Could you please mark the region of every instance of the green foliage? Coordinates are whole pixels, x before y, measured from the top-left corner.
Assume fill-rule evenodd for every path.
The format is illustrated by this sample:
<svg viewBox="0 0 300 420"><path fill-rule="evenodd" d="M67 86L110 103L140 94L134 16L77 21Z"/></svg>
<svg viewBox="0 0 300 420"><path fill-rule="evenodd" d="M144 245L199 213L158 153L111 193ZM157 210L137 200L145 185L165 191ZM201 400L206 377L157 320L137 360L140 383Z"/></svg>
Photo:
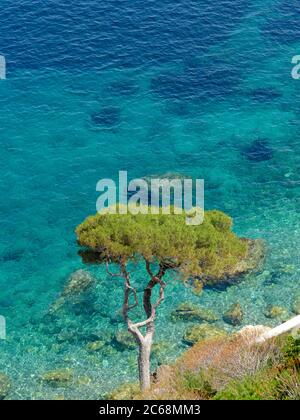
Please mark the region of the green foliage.
<svg viewBox="0 0 300 420"><path fill-rule="evenodd" d="M185 390L192 391L200 395L202 398L207 399L211 399L216 394L216 390L214 390L209 380L206 376L205 371L201 370L197 373L193 373L188 371L184 374L182 382L182 386Z"/></svg>
<svg viewBox="0 0 300 420"><path fill-rule="evenodd" d="M150 214L151 208L147 208L149 214L98 214L88 217L76 230L79 245L86 248L82 254L86 262L109 261L120 262L137 261L140 256L150 262L162 263L179 268L185 276L191 274L219 277L236 266L238 261L246 256L248 245L231 231L232 219L220 211L206 211L203 224L195 226L186 225L186 214L176 214L172 211L170 215L156 214Z"/></svg>
<svg viewBox="0 0 300 420"><path fill-rule="evenodd" d="M300 364L300 338L295 338L291 336L288 336L285 341L282 347L283 358L286 365L295 365L299 370Z"/></svg>
<svg viewBox="0 0 300 420"><path fill-rule="evenodd" d="M231 381L223 390L218 392L213 399L220 400L299 400L300 396L300 373L295 369L285 369L281 370L274 366L273 368L264 370L253 376L248 376L239 381Z"/></svg>
<svg viewBox="0 0 300 420"><path fill-rule="evenodd" d="M222 390L217 393L214 399L219 400L274 400L278 399L278 394L277 390L278 380L276 379L276 375L270 375L269 372L259 372L259 374L252 376L248 376L239 381L240 380L236 380L231 382Z"/></svg>

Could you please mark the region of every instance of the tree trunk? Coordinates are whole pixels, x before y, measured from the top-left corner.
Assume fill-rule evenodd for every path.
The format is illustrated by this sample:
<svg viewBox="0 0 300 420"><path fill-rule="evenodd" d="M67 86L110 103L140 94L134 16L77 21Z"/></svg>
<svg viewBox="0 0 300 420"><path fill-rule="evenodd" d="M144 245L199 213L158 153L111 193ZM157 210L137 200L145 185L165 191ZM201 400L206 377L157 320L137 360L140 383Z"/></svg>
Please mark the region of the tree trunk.
<svg viewBox="0 0 300 420"><path fill-rule="evenodd" d="M139 374L140 386L142 391L145 391L149 389L151 384L150 377L150 358L151 352L152 340L146 339L147 340L142 340L139 344L139 356L138 360L139 370Z"/></svg>
<svg viewBox="0 0 300 420"><path fill-rule="evenodd" d="M144 291L143 304L147 319L141 322L133 323L130 319L128 314L131 309L135 308L138 304L137 291L131 286L129 274L124 263L121 264L122 274L125 280L125 288L123 310L123 315L129 331L135 338L139 346L139 355L138 360L139 376L141 391L145 391L149 389L151 385L150 366L150 361L151 349L154 335L155 327L154 323L156 315L156 310L159 305L164 299L164 293L165 283L161 280L165 272L165 267L160 267L160 270L156 276L153 275L150 268L150 263L146 261L146 267L151 279ZM159 283L160 287L159 297L155 304L151 304L151 297L153 288ZM129 299L131 292L134 297L134 303L130 306ZM142 335L141 328L146 327L146 334Z"/></svg>

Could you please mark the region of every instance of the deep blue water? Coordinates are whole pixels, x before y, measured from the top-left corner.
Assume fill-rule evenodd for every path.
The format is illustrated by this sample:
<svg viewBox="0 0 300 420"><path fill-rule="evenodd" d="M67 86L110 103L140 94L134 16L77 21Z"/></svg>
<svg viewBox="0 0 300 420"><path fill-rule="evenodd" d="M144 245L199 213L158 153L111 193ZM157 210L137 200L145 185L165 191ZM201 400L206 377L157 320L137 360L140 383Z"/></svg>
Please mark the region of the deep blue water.
<svg viewBox="0 0 300 420"><path fill-rule="evenodd" d="M10 375L13 381L11 398L98 398L118 384L136 378L135 350L122 352L110 345L94 355L86 352L86 344L94 333L107 339L123 326L119 313L122 297L122 284L113 285L100 268L88 268L99 282L92 298L79 314L70 310L54 319L45 316L71 273L83 266L77 252L74 230L86 215L95 212L97 180L106 177L116 178L119 170L127 170L130 178L172 172L206 179L206 207L224 210L234 217L236 231L239 235L265 239L268 244L268 256L262 271L223 291L207 290L198 298L174 278L169 280L166 301L161 308L157 323L157 341L169 341L169 350L153 360L153 365L171 360L185 348L180 337L187 325L170 322L170 310L180 302L190 300L217 311L220 325L230 330L221 317L230 304L239 300L245 311L244 324L277 324L263 315L268 304L284 305L291 316L291 302L299 290L300 125L299 116L300 82L291 78L291 58L300 53L299 2L295 0L221 0L213 3L202 0L161 1L125 0L19 1L3 0L0 20L0 53L7 59L7 80L0 80L0 151L1 161L0 208L1 226L0 249L0 312L7 320L7 341L0 341L0 370ZM65 389L54 389L40 384L40 375L45 371L62 367L73 369L76 378L88 375L91 381L82 380Z"/></svg>

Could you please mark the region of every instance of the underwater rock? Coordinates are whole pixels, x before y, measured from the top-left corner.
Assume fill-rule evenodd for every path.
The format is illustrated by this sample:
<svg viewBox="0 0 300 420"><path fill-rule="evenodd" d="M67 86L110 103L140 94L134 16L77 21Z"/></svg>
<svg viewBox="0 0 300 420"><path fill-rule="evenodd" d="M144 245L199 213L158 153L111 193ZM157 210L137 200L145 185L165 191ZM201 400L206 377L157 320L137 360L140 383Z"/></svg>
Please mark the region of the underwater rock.
<svg viewBox="0 0 300 420"><path fill-rule="evenodd" d="M56 338L59 343L65 343L63 342L70 343L76 343L78 340L76 330L64 330L57 334Z"/></svg>
<svg viewBox="0 0 300 420"><path fill-rule="evenodd" d="M273 157L273 151L271 147L269 145L267 139L256 139L251 145L247 147L242 151L242 155L244 156L250 161L260 162L265 161L271 160Z"/></svg>
<svg viewBox="0 0 300 420"><path fill-rule="evenodd" d="M298 296L297 296L294 300L292 304L292 310L296 315L300 315L300 295Z"/></svg>
<svg viewBox="0 0 300 420"><path fill-rule="evenodd" d="M70 385L73 381L73 374L72 370L68 369L63 369L59 370L56 370L47 372L42 375L42 382L46 383L48 385L55 387L65 387Z"/></svg>
<svg viewBox="0 0 300 420"><path fill-rule="evenodd" d="M239 303L235 303L227 310L223 316L223 318L225 322L234 326L240 325L242 322L244 314L241 306Z"/></svg>
<svg viewBox="0 0 300 420"><path fill-rule="evenodd" d="M103 341L100 340L96 341L95 341L87 343L86 348L87 351L92 353L103 349L103 347L107 344Z"/></svg>
<svg viewBox="0 0 300 420"><path fill-rule="evenodd" d="M192 284L192 293L197 296L200 296L203 292L203 288L204 286L202 282L198 279L193 279Z"/></svg>
<svg viewBox="0 0 300 420"><path fill-rule="evenodd" d="M70 275L66 285L63 290L60 296L52 305L49 311L50 315L54 313L62 307L66 302L84 294L84 293L88 292L95 283L95 279L91 274L81 269Z"/></svg>
<svg viewBox="0 0 300 420"><path fill-rule="evenodd" d="M196 321L201 321L214 322L218 320L217 315L211 310L192 304L187 302L181 304L178 308L171 312L171 316L173 320Z"/></svg>
<svg viewBox="0 0 300 420"><path fill-rule="evenodd" d="M111 128L115 126L120 123L121 113L120 108L116 107L106 107L97 112L94 112L91 116L91 121L94 125L99 126L101 126L105 128Z"/></svg>
<svg viewBox="0 0 300 420"><path fill-rule="evenodd" d="M165 187L168 188L170 182L174 180L179 180L183 182L184 179L192 179L192 178L178 173L168 172L169 173L157 174L151 175L140 178L147 183L147 187L141 189L140 192L141 197L141 201L146 205L153 203L157 201L159 202L161 198L161 193L159 190L158 194L154 194L153 189L151 192L151 183L155 180L159 180L159 187L161 188ZM170 199L172 205L174 202L174 196L171 189L171 195ZM130 199L136 192L128 192L128 199Z"/></svg>
<svg viewBox="0 0 300 420"><path fill-rule="evenodd" d="M167 173L158 174L154 174L143 177L142 179L146 181L147 182L149 187L151 186L151 181L155 179L158 179L163 182L166 181L171 181L177 179L183 181L186 179L192 179L192 177L180 173L172 172L165 172Z"/></svg>
<svg viewBox="0 0 300 420"><path fill-rule="evenodd" d="M132 334L130 332L123 330L118 330L115 334L113 338L113 344L122 351L127 349L131 350L136 348L137 346L136 341Z"/></svg>
<svg viewBox="0 0 300 420"><path fill-rule="evenodd" d="M89 385L92 381L93 380L89 377L87 376L81 376L79 377L78 377L76 381L76 385L81 386L85 386Z"/></svg>
<svg viewBox="0 0 300 420"><path fill-rule="evenodd" d="M221 337L225 337L227 335L226 331L218 327L210 325L211 324L199 324L201 325L196 325L189 328L188 328L183 337L183 341L190 345L192 345L200 341L210 339Z"/></svg>
<svg viewBox="0 0 300 420"><path fill-rule="evenodd" d="M84 327L83 329L79 329L75 325L67 328L62 329L56 337L57 341L60 343L64 343L64 342L72 344L77 344L81 342L85 343L99 341L99 340L104 341L103 337L98 336L98 335L84 330Z"/></svg>
<svg viewBox="0 0 300 420"><path fill-rule="evenodd" d="M25 250L23 249L8 249L3 252L5 253L0 254L0 261L5 262L3 263L10 262L20 262L23 257L25 254Z"/></svg>
<svg viewBox="0 0 300 420"><path fill-rule="evenodd" d="M118 350L114 347L106 344L105 347L102 348L102 353L101 351L102 356L106 357L110 357L115 356L118 354Z"/></svg>
<svg viewBox="0 0 300 420"><path fill-rule="evenodd" d="M9 378L6 374L2 373L0 373L0 400L4 400L10 391L11 387L11 382Z"/></svg>
<svg viewBox="0 0 300 420"><path fill-rule="evenodd" d="M90 273L87 272L81 269L72 274L69 279L62 293L62 297L67 297L77 295L82 293L86 291L91 287L94 285L95 280Z"/></svg>
<svg viewBox="0 0 300 420"><path fill-rule="evenodd" d="M137 394L140 392L140 388L138 384L134 384L129 383L125 384L124 384L112 391L104 397L106 398L104 399L113 400L132 400L135 396Z"/></svg>
<svg viewBox="0 0 300 420"><path fill-rule="evenodd" d="M287 310L284 308L280 306L275 306L269 305L264 313L266 317L272 319L279 318L283 320L287 319L288 315Z"/></svg>

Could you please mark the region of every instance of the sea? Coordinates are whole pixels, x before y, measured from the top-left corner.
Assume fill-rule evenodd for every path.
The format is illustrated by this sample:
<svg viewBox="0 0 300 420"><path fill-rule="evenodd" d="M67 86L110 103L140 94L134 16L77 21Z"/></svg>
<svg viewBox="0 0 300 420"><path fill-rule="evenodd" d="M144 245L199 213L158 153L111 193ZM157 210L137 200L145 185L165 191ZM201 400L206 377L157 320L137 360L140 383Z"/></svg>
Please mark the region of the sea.
<svg viewBox="0 0 300 420"><path fill-rule="evenodd" d="M113 389L124 383L137 381L137 349L118 346L115 337L117 332L126 330L121 315L123 284L121 279L108 277L102 266L85 266L78 254L75 229L87 216L96 212L97 182L102 178L118 179L119 171L127 171L130 179L156 175L173 174L205 180L205 210L219 209L233 217L235 233L244 237L266 241L266 258L262 267L228 287L206 288L199 296L174 273L167 278L166 298L158 311L155 340L157 346L152 358L152 371L160 364L172 363L187 347L183 340L184 331L196 322L174 321L170 313L182 303L189 302L215 311L219 319L215 324L231 333L248 324L276 325L280 320L265 317L269 305L283 306L291 318L293 301L299 295L300 275L300 84L295 67L300 50L300 4L298 0L105 0L2 0L0 19L0 54L6 62L6 78L0 81L0 314L6 322L6 339L0 339L0 372L9 376L12 384L8 399L102 399ZM51 309L73 273L83 268L95 278L95 287L80 305L70 305L53 315ZM233 303L241 303L244 313L242 325L235 327L224 322L223 314ZM68 386L54 386L42 379L46 372L72 372L73 380ZM141 294L139 279L147 274L137 265L132 276ZM92 352L91 342L104 341L104 346Z"/></svg>

